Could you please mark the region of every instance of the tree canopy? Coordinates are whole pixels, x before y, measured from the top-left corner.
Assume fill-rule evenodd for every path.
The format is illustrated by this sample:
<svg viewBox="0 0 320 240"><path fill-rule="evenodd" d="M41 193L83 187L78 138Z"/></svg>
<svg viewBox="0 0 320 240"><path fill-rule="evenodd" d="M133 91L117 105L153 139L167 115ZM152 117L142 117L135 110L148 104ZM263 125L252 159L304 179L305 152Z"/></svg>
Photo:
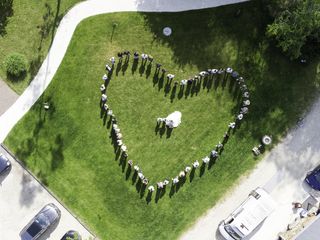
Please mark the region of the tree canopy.
<svg viewBox="0 0 320 240"><path fill-rule="evenodd" d="M274 10L275 18L274 22L267 26L267 35L277 41L277 44L282 50L286 54L292 59L296 59L300 57L302 53L302 50L306 44L316 45L320 45L320 5L319 1L313 0L304 0L284 1L274 0L270 9Z"/></svg>

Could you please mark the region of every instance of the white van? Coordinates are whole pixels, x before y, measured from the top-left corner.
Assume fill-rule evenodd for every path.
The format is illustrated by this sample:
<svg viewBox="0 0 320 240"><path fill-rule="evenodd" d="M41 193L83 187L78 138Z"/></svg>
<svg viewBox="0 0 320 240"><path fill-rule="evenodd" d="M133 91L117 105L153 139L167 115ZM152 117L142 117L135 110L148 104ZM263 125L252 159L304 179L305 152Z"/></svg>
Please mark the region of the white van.
<svg viewBox="0 0 320 240"><path fill-rule="evenodd" d="M246 237L265 219L272 213L275 208L276 204L269 194L263 188L258 188L252 191L247 199L231 214L225 220L220 223L219 227L219 231L223 237L227 240L240 240Z"/></svg>

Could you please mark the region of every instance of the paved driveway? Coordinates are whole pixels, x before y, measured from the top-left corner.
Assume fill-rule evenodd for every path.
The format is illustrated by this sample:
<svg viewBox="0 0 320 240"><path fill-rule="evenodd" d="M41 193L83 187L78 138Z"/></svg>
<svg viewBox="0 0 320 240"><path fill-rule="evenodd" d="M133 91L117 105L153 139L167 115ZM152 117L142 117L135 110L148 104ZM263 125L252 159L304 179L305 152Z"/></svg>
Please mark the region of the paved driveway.
<svg viewBox="0 0 320 240"><path fill-rule="evenodd" d="M250 174L242 179L229 194L197 221L192 228L187 231L181 236L180 240L205 240L222 239L216 231L221 220L225 218L245 200L251 190L259 186L266 188L271 194L278 204L276 209L263 223L249 240L274 240L279 238L277 236L280 231L284 231L289 223L296 217L292 210L292 202L305 200L309 196L310 188L306 186L303 182L306 172L320 164L320 99L318 99L300 126L289 133L282 143L278 144L257 166Z"/></svg>
<svg viewBox="0 0 320 240"><path fill-rule="evenodd" d="M0 116L18 99L19 95L14 92L5 82L0 79Z"/></svg>
<svg viewBox="0 0 320 240"><path fill-rule="evenodd" d="M0 188L0 240L20 240L19 233L23 228L34 216L42 207L48 203L54 203L61 211L61 218L59 223L56 228L51 234L47 234L43 239L58 240L64 235L64 233L71 229L78 231L85 240L91 236L87 229L80 224L49 192L41 186L39 182L36 180L16 161L1 147L0 152L5 153L9 158L12 164L12 169L8 176L2 181Z"/></svg>

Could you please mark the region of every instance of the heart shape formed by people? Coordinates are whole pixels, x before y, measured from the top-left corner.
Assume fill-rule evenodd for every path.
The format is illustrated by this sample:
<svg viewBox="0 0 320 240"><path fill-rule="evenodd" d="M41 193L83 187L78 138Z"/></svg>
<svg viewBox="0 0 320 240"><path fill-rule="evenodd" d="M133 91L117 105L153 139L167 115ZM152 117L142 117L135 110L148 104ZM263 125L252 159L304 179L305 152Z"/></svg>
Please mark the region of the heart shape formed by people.
<svg viewBox="0 0 320 240"><path fill-rule="evenodd" d="M105 67L106 71L102 78L100 106L103 123L110 131L110 138L114 146L115 158L124 173L127 180L131 178L142 198L147 190L148 193L147 200L151 198L153 191L157 190L157 195L162 196L161 192L165 191L167 185L171 186L171 196L189 177L191 182L197 170L203 175L206 169L210 169L221 154L230 137L248 112L250 103L248 90L244 80L238 73L229 67L225 69L208 69L186 79L179 79L172 73L168 71L150 55L135 52L132 56L128 50L118 54L118 58L111 57ZM131 70L131 75L125 74ZM169 175L158 175L164 173Z"/></svg>

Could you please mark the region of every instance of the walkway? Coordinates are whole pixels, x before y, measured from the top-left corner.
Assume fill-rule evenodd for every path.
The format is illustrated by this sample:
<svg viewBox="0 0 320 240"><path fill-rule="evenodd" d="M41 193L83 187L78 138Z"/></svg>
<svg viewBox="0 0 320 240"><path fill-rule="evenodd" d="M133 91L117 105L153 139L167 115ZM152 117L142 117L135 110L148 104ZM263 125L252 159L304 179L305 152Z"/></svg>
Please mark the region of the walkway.
<svg viewBox="0 0 320 240"><path fill-rule="evenodd" d="M90 232L82 225L78 221L64 206L60 203L26 170L1 147L0 148L0 153L7 155L12 164L12 168L9 174L5 179L1 178L0 183L0 240L18 240L20 232L24 227L40 210L43 206L49 203L53 203L61 210L61 218L59 222L55 227L55 228L45 234L45 236L40 239L56 240L60 239L69 229L77 230L84 240L92 236Z"/></svg>
<svg viewBox="0 0 320 240"><path fill-rule="evenodd" d="M203 216L199 219L195 225L181 236L180 240L206 240L221 239L219 234L216 231L220 221L227 217L248 195L251 190L261 185L269 191L278 204L277 209L266 220L262 225L249 240L259 240L264 239L273 240L277 239L277 234L286 229L287 224L293 220L294 216L291 203L297 201L302 201L308 197L310 189L303 181L305 174L319 164L320 156L320 98L314 105L304 120L302 126L292 131L287 136L282 143L278 144L256 167L254 171L247 177L243 178L237 186L218 203Z"/></svg>
<svg viewBox="0 0 320 240"><path fill-rule="evenodd" d="M0 79L0 116L19 98L18 94L13 91L5 82Z"/></svg>
<svg viewBox="0 0 320 240"><path fill-rule="evenodd" d="M115 1L111 0L89 0L78 4L71 9L63 18L58 28L51 48L38 73L28 87L18 99L0 118L0 143L2 143L14 125L18 122L37 100L48 86L56 72L66 52L68 46L76 27L83 19L96 15L106 13L130 11L153 12L175 12L196 9L208 8L217 6L246 1L247 0L119 0Z"/></svg>

